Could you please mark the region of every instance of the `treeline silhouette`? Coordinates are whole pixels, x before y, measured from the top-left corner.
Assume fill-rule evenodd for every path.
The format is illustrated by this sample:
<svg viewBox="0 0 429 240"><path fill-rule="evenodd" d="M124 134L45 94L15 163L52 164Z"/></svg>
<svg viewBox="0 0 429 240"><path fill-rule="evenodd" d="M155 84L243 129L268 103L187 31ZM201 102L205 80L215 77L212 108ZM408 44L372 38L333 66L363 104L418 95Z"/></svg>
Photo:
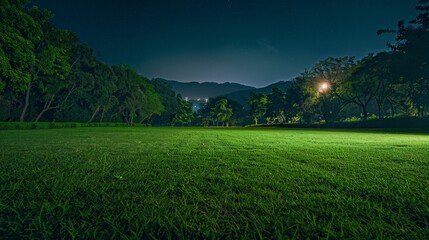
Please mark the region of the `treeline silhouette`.
<svg viewBox="0 0 429 240"><path fill-rule="evenodd" d="M400 116L427 116L429 108L429 0L419 0L416 6L417 16L409 22L399 21L397 28L380 30L378 34L394 34L397 40L393 43L389 43L390 51L371 54L357 61L354 57L331 57L319 62L311 69L292 80L286 89L275 88L268 94L252 93L246 107L226 98L210 99L209 103L204 103L198 113L193 113L191 104L177 95L167 83L160 79L150 80L136 73L135 69L122 65L109 65L98 60L90 47L80 44L76 35L70 31L56 28L51 21L53 15L50 11L29 5L28 0L0 0L0 121L95 122L124 122L128 125L139 123L162 125L212 125L221 126L266 123L329 123L343 121L366 120L370 118L394 118Z"/></svg>
<svg viewBox="0 0 429 240"><path fill-rule="evenodd" d="M331 57L319 62L311 69L297 76L285 89L274 88L269 94L259 93L252 93L248 102L249 111L243 119L243 111L233 112L232 117L222 119L226 121L240 119L247 124L252 123L256 124L261 123L271 124L298 123L304 124L364 121L375 118L381 119L407 116L418 117L427 116L429 112L429 0L420 0L415 8L417 12L417 16L409 22L399 21L396 29L387 29L379 30L377 34L394 34L396 38L395 43L388 43L390 51L370 54L362 59L357 60L353 57ZM200 114L205 124L211 120L217 121L218 119L215 111L210 114L210 107L202 110ZM397 122L408 123L401 120Z"/></svg>

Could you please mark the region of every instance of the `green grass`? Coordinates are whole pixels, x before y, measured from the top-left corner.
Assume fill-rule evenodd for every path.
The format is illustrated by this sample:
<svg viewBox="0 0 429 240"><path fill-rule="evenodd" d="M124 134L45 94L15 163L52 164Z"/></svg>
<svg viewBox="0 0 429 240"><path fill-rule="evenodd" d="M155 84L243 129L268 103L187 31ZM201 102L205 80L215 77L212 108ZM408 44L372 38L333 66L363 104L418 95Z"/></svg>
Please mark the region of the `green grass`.
<svg viewBox="0 0 429 240"><path fill-rule="evenodd" d="M46 238L135 239L244 239L270 238L275 239L429 239L429 137L427 133L409 132L395 133L391 131L256 129L182 128L100 128L0 131L0 239Z"/></svg>

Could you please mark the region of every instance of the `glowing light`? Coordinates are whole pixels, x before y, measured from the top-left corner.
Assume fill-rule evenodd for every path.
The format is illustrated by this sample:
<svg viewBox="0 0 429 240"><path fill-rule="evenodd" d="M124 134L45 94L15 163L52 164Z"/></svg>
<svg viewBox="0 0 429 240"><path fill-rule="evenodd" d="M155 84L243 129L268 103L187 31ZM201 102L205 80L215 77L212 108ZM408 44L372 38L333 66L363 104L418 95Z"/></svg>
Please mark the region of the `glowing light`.
<svg viewBox="0 0 429 240"><path fill-rule="evenodd" d="M329 82L322 82L319 86L319 87L318 91L321 92L325 92L329 90L330 89L330 85Z"/></svg>

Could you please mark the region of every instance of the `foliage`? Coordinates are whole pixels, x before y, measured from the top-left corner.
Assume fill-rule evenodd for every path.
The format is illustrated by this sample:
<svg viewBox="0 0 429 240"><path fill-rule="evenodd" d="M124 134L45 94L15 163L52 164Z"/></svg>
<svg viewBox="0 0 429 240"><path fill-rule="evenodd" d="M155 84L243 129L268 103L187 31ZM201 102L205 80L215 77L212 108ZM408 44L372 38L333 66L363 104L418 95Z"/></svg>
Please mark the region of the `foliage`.
<svg viewBox="0 0 429 240"><path fill-rule="evenodd" d="M183 99L179 96L177 97L177 101L179 104L178 109L174 116L172 120L172 124L174 127L175 123L181 123L182 126L186 124L190 124L192 121L194 117L192 108L192 104Z"/></svg>
<svg viewBox="0 0 429 240"><path fill-rule="evenodd" d="M293 79L286 89L274 88L268 95L252 93L248 100L249 112L245 113L241 105L228 99L215 98L204 104L195 121L189 107L178 97L165 80L157 79L150 81L128 66L119 65L111 66L98 60L90 47L80 44L76 35L70 31L57 28L51 21L53 15L50 11L29 5L29 0L0 0L0 94L0 121L99 122L124 122L130 126L136 123L167 125L174 123L203 125L245 125L253 122L257 124L264 119L268 124L295 123L324 123L331 124L362 115L364 120L375 113L381 119L397 115L426 116L429 112L429 24L429 1L420 0L416 6L417 16L409 22L400 21L396 30L380 30L379 33L393 33L396 37L396 43L388 43L392 51L371 54L357 61L354 57L329 57L315 64L312 68ZM323 90L320 84L325 84Z"/></svg>
<svg viewBox="0 0 429 240"><path fill-rule="evenodd" d="M381 71L385 70L378 63L377 58L372 55L369 55L361 60L357 65L353 66L350 70L350 76L338 86L338 92L340 92L341 98L348 102L355 104L360 107L361 107L364 121L368 118L367 108L369 104L378 93L380 89L385 76Z"/></svg>
<svg viewBox="0 0 429 240"><path fill-rule="evenodd" d="M223 125L233 126L237 126L244 125L246 121L247 113L244 109L242 105L235 101L228 98L222 96L222 97L211 98L207 102L202 105L197 114L196 124L202 126L217 126L220 122Z"/></svg>
<svg viewBox="0 0 429 240"><path fill-rule="evenodd" d="M427 44L429 41L429 2L426 0L420 0L415 8L418 12L417 16L407 24L402 20L398 22L398 26L396 30L380 30L379 34L388 32L396 34L396 44L389 44L389 45L393 51L396 63L396 67L393 68L396 76L396 81L402 84L405 88L405 95L407 99L403 99L403 103L408 100L411 104L410 107L414 109L417 116L424 116L429 110L429 45Z"/></svg>
<svg viewBox="0 0 429 240"><path fill-rule="evenodd" d="M134 70L124 66L110 66L99 61L95 57L91 48L78 44L78 39L73 32L56 28L51 22L53 14L45 9L40 9L36 6L27 6L28 1L19 1L1 0L0 15L0 77L0 120L15 121L54 121L58 119L64 121L70 121L77 120L82 122L105 121L123 121L132 126L135 121L149 123L154 115L159 115L165 110L158 94L150 81L139 75Z"/></svg>
<svg viewBox="0 0 429 240"><path fill-rule="evenodd" d="M92 127L124 127L128 125L126 123L110 122L90 123L68 122L36 122L38 123L30 122L0 122L0 130L18 130L41 129L54 129L69 128ZM142 127L151 126L146 124L134 124L133 126Z"/></svg>
<svg viewBox="0 0 429 240"><path fill-rule="evenodd" d="M259 118L263 117L265 114L267 109L267 105L268 101L266 95L263 93L259 94L255 92L252 92L248 101L248 103L250 107L250 114L253 119L255 124L257 125L258 123Z"/></svg>
<svg viewBox="0 0 429 240"><path fill-rule="evenodd" d="M212 119L216 123L217 127L219 122L224 126L229 126L230 124L230 120L233 114L233 112L232 107L227 105L228 104L228 100L224 98L221 98L216 102L214 107L211 110L210 114Z"/></svg>
<svg viewBox="0 0 429 240"><path fill-rule="evenodd" d="M282 123L286 120L285 113L286 106L285 105L285 95L283 91L279 88L275 87L267 97L267 109L266 111L267 123Z"/></svg>
<svg viewBox="0 0 429 240"><path fill-rule="evenodd" d="M171 86L162 79L154 79L150 82L154 85L154 89L159 96L161 102L165 109L160 115L154 117L152 122L159 125L166 124L170 125L172 121L174 116L173 115L177 112L179 107L179 103L175 92L173 91Z"/></svg>

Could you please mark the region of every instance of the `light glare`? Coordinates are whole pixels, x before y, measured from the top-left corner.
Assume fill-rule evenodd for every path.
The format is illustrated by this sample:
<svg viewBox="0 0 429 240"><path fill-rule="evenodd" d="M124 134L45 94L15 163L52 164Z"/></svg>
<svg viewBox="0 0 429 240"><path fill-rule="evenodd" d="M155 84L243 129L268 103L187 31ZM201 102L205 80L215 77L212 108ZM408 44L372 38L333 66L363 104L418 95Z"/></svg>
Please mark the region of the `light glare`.
<svg viewBox="0 0 429 240"><path fill-rule="evenodd" d="M319 86L319 87L318 91L321 92L325 92L329 90L330 88L330 84L327 82L322 82Z"/></svg>

